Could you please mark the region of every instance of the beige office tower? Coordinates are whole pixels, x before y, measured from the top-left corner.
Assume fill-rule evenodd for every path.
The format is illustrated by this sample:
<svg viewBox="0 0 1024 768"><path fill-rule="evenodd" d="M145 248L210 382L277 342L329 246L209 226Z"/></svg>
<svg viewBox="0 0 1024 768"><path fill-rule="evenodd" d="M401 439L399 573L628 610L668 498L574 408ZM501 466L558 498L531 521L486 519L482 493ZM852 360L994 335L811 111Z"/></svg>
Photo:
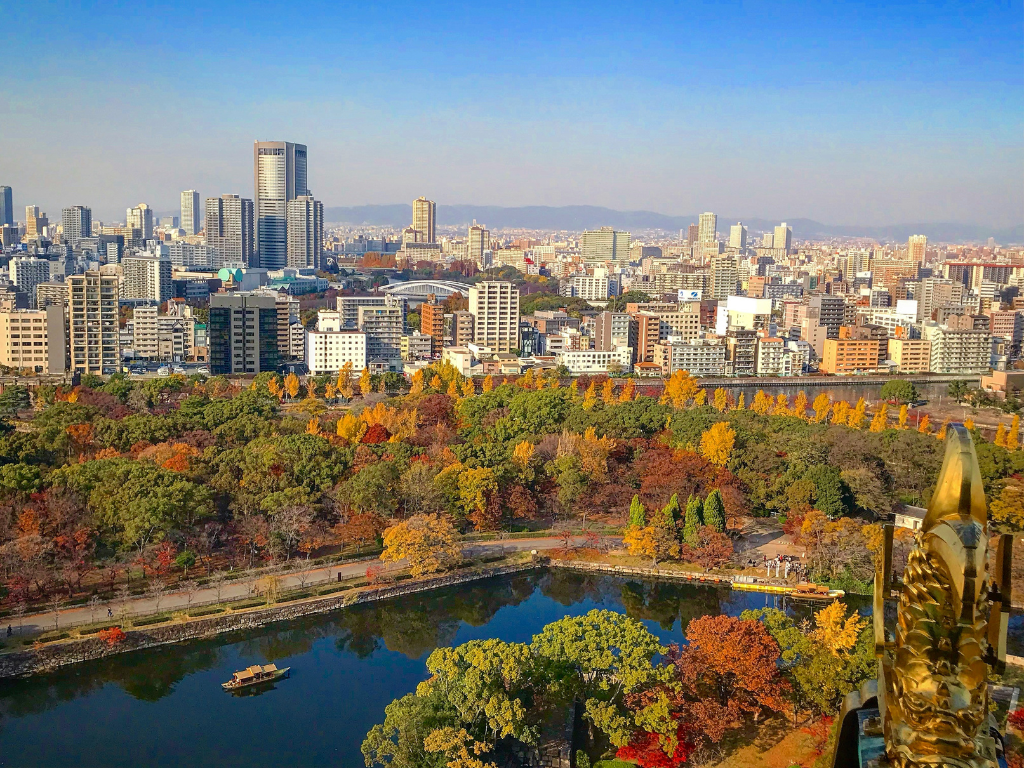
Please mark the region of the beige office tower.
<svg viewBox="0 0 1024 768"><path fill-rule="evenodd" d="M141 203L134 207L126 209L126 227L129 229L139 229L143 240L147 240L152 239L154 222L153 217L153 209L145 203Z"/></svg>
<svg viewBox="0 0 1024 768"><path fill-rule="evenodd" d="M730 232L729 247L735 249L746 249L747 233L747 228L740 222L730 228Z"/></svg>
<svg viewBox="0 0 1024 768"><path fill-rule="evenodd" d="M287 256L288 266L300 268L311 267L318 269L323 269L323 245L324 239L323 216L323 204L309 195L301 195L288 202L287 211Z"/></svg>
<svg viewBox="0 0 1024 768"><path fill-rule="evenodd" d="M59 374L65 372L66 352L66 329L64 306L53 305L37 310L16 310L0 312L0 342L0 365L21 369L27 369L39 374Z"/></svg>
<svg viewBox="0 0 1024 768"><path fill-rule="evenodd" d="M495 352L506 353L518 347L519 309L519 290L513 283L504 281L484 281L471 288L469 294L469 310L474 318L474 344L489 348Z"/></svg>
<svg viewBox="0 0 1024 768"><path fill-rule="evenodd" d="M474 223L469 229L468 234L468 258L477 261L478 263L482 261L484 251L489 249L490 242L489 230L481 226Z"/></svg>
<svg viewBox="0 0 1024 768"><path fill-rule="evenodd" d="M927 237L924 235L910 235L908 243L908 247L907 260L923 264L925 258L927 245Z"/></svg>
<svg viewBox="0 0 1024 768"><path fill-rule="evenodd" d="M784 250L787 254L790 252L792 243L792 230L784 221L779 225L774 228L773 244L775 249L780 250Z"/></svg>
<svg viewBox="0 0 1024 768"><path fill-rule="evenodd" d="M617 231L610 227L603 227L595 231L584 231L580 239L580 246L584 261L629 263L630 253L631 236L629 232Z"/></svg>
<svg viewBox="0 0 1024 768"><path fill-rule="evenodd" d="M43 236L44 230L48 225L48 219L45 213L40 214L38 206L26 206L26 238L31 239L37 238Z"/></svg>
<svg viewBox="0 0 1024 768"><path fill-rule="evenodd" d="M181 193L180 214L180 226L187 236L192 236L198 234L202 227L199 193L195 190L188 190Z"/></svg>
<svg viewBox="0 0 1024 768"><path fill-rule="evenodd" d="M82 374L88 373L100 375L117 372L120 362L118 310L118 278L116 274L105 274L91 269L83 274L69 276L67 280L69 287L69 329L70 371Z"/></svg>
<svg viewBox="0 0 1024 768"><path fill-rule="evenodd" d="M412 204L412 228L420 232L422 242L436 243L436 203L419 196Z"/></svg>
<svg viewBox="0 0 1024 768"><path fill-rule="evenodd" d="M706 212L699 215L698 230L698 244L703 245L713 244L717 242L717 214L710 212Z"/></svg>

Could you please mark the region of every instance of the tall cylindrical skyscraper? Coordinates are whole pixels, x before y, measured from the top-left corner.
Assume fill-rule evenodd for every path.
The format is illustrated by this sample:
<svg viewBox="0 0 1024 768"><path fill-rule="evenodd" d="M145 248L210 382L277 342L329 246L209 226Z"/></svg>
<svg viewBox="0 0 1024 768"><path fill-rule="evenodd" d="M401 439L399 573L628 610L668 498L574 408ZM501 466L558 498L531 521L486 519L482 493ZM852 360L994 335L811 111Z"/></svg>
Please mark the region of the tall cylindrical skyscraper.
<svg viewBox="0 0 1024 768"><path fill-rule="evenodd" d="M299 196L308 194L307 181L307 150L305 145L286 142L256 142L254 144L254 197L256 232L256 265L268 269L278 269L287 266L287 216L288 202Z"/></svg>

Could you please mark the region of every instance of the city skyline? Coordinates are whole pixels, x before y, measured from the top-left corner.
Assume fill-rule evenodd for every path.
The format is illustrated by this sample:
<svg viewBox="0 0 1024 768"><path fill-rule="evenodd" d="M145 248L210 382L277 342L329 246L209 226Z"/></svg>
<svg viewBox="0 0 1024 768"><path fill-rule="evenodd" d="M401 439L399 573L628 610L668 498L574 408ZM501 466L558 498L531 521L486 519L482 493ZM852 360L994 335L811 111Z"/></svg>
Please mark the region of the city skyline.
<svg viewBox="0 0 1024 768"><path fill-rule="evenodd" d="M474 14L369 8L311 9L303 31L273 29L284 44L313 46L316 63L272 65L255 55L270 33L254 21L263 14L228 4L200 11L179 3L177 17L193 17L188 52L167 45L160 14L90 5L64 10L66 24L42 28L47 8L11 9L10 73L0 111L10 152L0 153L0 183L14 187L14 211L31 204L51 212L77 204L91 206L97 219L112 219L142 199L158 211L175 210L181 190L198 189L203 198L230 193L253 197L247 154L252 138L302 141L315 153L308 184L327 207L395 203L426 194L432 199L479 205L592 205L675 214L712 210L776 220L806 218L842 225L881 225L905 222L959 222L1004 227L1019 223L1022 204L1021 13L1010 7L969 8L944 3L909 9L830 8L791 4L771 13L735 6L623 9L603 7L588 16L563 8L513 19L492 8L474 6ZM252 70L262 89L210 84L205 72L233 57ZM343 57L315 40L343 24L361 31ZM471 24L517 39L507 48L464 33ZM70 32L87 22L104 33L90 43ZM56 43L20 57L18 52L39 35ZM77 161L69 167L59 149L74 142ZM387 57L370 56L370 39L390 51ZM69 108L77 115L73 124L56 116ZM623 28L633 42L611 44ZM62 62L82 54L73 74ZM108 119L112 110L126 117L115 126Z"/></svg>

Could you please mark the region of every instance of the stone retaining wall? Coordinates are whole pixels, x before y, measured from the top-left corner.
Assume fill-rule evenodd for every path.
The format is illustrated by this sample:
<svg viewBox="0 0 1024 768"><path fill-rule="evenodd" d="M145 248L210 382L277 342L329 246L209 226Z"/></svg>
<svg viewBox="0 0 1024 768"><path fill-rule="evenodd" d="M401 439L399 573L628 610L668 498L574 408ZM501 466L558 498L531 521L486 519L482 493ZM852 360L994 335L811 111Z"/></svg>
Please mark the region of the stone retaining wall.
<svg viewBox="0 0 1024 768"><path fill-rule="evenodd" d="M600 572L621 575L641 576L647 578L663 578L682 579L699 583L718 584L729 584L733 581L731 577L706 573L630 566L623 566L585 561L550 559L549 566L591 572Z"/></svg>
<svg viewBox="0 0 1024 768"><path fill-rule="evenodd" d="M434 578L407 582L394 586L348 591L335 595L310 598L292 603L199 618L180 623L128 630L126 639L112 647L96 637L51 644L18 652L0 655L0 679L24 676L53 670L68 665L122 653L239 631L252 630L272 623L325 613L352 606L534 569L538 566L532 562L455 573Z"/></svg>

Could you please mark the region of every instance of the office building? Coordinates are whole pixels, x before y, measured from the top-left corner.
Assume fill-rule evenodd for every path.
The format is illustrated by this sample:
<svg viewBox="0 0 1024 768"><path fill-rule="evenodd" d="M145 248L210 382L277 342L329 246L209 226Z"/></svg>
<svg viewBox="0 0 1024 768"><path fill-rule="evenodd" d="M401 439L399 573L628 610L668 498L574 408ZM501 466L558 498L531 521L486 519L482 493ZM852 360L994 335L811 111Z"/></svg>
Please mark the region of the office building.
<svg viewBox="0 0 1024 768"><path fill-rule="evenodd" d="M83 206L73 206L62 209L62 223L63 241L75 249L82 238L88 238L92 236L91 208Z"/></svg>
<svg viewBox="0 0 1024 768"><path fill-rule="evenodd" d="M126 209L126 227L129 229L136 229L140 231L142 240L149 240L153 238L154 220L152 208L143 202L134 207Z"/></svg>
<svg viewBox="0 0 1024 768"><path fill-rule="evenodd" d="M937 310L963 307L966 290L961 282L939 278L926 278L919 281L914 281L907 283L907 290L910 298L917 301L918 311L918 320L932 320Z"/></svg>
<svg viewBox="0 0 1024 768"><path fill-rule="evenodd" d="M469 227L468 234L467 258L478 263L482 263L484 256L484 251L490 249L490 235L489 230L475 223Z"/></svg>
<svg viewBox="0 0 1024 768"><path fill-rule="evenodd" d="M693 247L698 242L699 236L699 228L697 224L689 224L687 231L687 238L686 242L688 247Z"/></svg>
<svg viewBox="0 0 1024 768"><path fill-rule="evenodd" d="M1018 310L990 310L988 314L990 321L990 331L993 337L1004 338L1009 345L1019 345L1024 339L1024 311Z"/></svg>
<svg viewBox="0 0 1024 768"><path fill-rule="evenodd" d="M146 301L161 304L173 297L172 276L172 265L170 259L143 255L134 255L122 258L122 281L120 295L121 300Z"/></svg>
<svg viewBox="0 0 1024 768"><path fill-rule="evenodd" d="M518 341L519 303L519 290L513 283L502 281L484 281L473 286L469 293L469 310L474 318L474 343L499 353L510 352Z"/></svg>
<svg viewBox="0 0 1024 768"><path fill-rule="evenodd" d="M275 296L244 292L231 293L217 293L210 296L208 339L211 371L214 375L240 373L251 374L276 370L279 363L278 341L277 337L278 319Z"/></svg>
<svg viewBox="0 0 1024 768"><path fill-rule="evenodd" d="M23 370L27 369L37 374L63 374L66 369L67 330L64 306L51 306L37 310L17 310L0 312L0 365Z"/></svg>
<svg viewBox="0 0 1024 768"><path fill-rule="evenodd" d="M628 263L630 258L630 233L616 230L611 227L602 227L596 231L584 231L580 239L580 247L583 260L587 262L607 262Z"/></svg>
<svg viewBox="0 0 1024 768"><path fill-rule="evenodd" d="M307 149L305 145L288 142L258 142L254 142L255 235L255 266L271 269L279 269L287 266L287 225L288 203L297 197L308 195L307 178Z"/></svg>
<svg viewBox="0 0 1024 768"><path fill-rule="evenodd" d="M694 339L684 340L677 337L670 337L654 345L652 362L661 367L662 375L669 376L678 371L686 371L696 377L723 376L726 372L727 349L723 339L719 338Z"/></svg>
<svg viewBox="0 0 1024 768"><path fill-rule="evenodd" d="M742 250L746 248L747 234L747 228L740 222L730 228L729 248Z"/></svg>
<svg viewBox="0 0 1024 768"><path fill-rule="evenodd" d="M213 267L236 266L248 267L254 264L254 201L231 194L227 194L219 197L206 199L205 220L205 229L207 246L213 248L217 255L218 263Z"/></svg>
<svg viewBox="0 0 1024 768"><path fill-rule="evenodd" d="M114 373L120 368L118 305L119 297L118 277L114 274L107 274L91 269L83 274L71 275L67 279L69 290L69 334L70 370L75 373L100 375Z"/></svg>
<svg viewBox="0 0 1024 768"><path fill-rule="evenodd" d="M0 186L0 226L7 225L13 227L15 223L13 209L13 194L11 186Z"/></svg>
<svg viewBox="0 0 1024 768"><path fill-rule="evenodd" d="M701 247L717 243L717 214L710 212L706 212L699 215L698 234L698 243Z"/></svg>
<svg viewBox="0 0 1024 768"><path fill-rule="evenodd" d="M48 259L25 256L13 257L9 264L10 277L13 284L27 295L29 308L35 309L37 305L36 300L36 286L42 283L46 283L50 278L50 263Z"/></svg>
<svg viewBox="0 0 1024 768"><path fill-rule="evenodd" d="M309 195L299 195L287 203L287 265L291 267L323 269L323 245L324 237L323 214L323 204Z"/></svg>
<svg viewBox="0 0 1024 768"><path fill-rule="evenodd" d="M48 220L45 213L40 214L38 206L32 205L28 205L25 210L26 226L25 235L27 239L36 239L42 237L44 233L44 229L48 226Z"/></svg>
<svg viewBox="0 0 1024 768"><path fill-rule="evenodd" d="M919 264L923 264L926 255L927 243L927 237L924 235L910 235L908 242L907 260L916 262Z"/></svg>
<svg viewBox="0 0 1024 768"><path fill-rule="evenodd" d="M598 270L599 274L591 275L574 275L568 282L569 295L589 301L600 302L606 302L610 296L618 294L618 279L609 276L605 270Z"/></svg>
<svg viewBox="0 0 1024 768"><path fill-rule="evenodd" d="M427 243L436 243L436 203L420 196L412 204L412 228L420 233L420 241Z"/></svg>
<svg viewBox="0 0 1024 768"><path fill-rule="evenodd" d="M193 236L198 234L202 228L202 224L199 193L195 190L189 190L181 192L180 211L180 226L187 236Z"/></svg>
<svg viewBox="0 0 1024 768"><path fill-rule="evenodd" d="M780 250L787 254L790 253L792 246L792 229L784 222L774 228L773 247L776 250Z"/></svg>

